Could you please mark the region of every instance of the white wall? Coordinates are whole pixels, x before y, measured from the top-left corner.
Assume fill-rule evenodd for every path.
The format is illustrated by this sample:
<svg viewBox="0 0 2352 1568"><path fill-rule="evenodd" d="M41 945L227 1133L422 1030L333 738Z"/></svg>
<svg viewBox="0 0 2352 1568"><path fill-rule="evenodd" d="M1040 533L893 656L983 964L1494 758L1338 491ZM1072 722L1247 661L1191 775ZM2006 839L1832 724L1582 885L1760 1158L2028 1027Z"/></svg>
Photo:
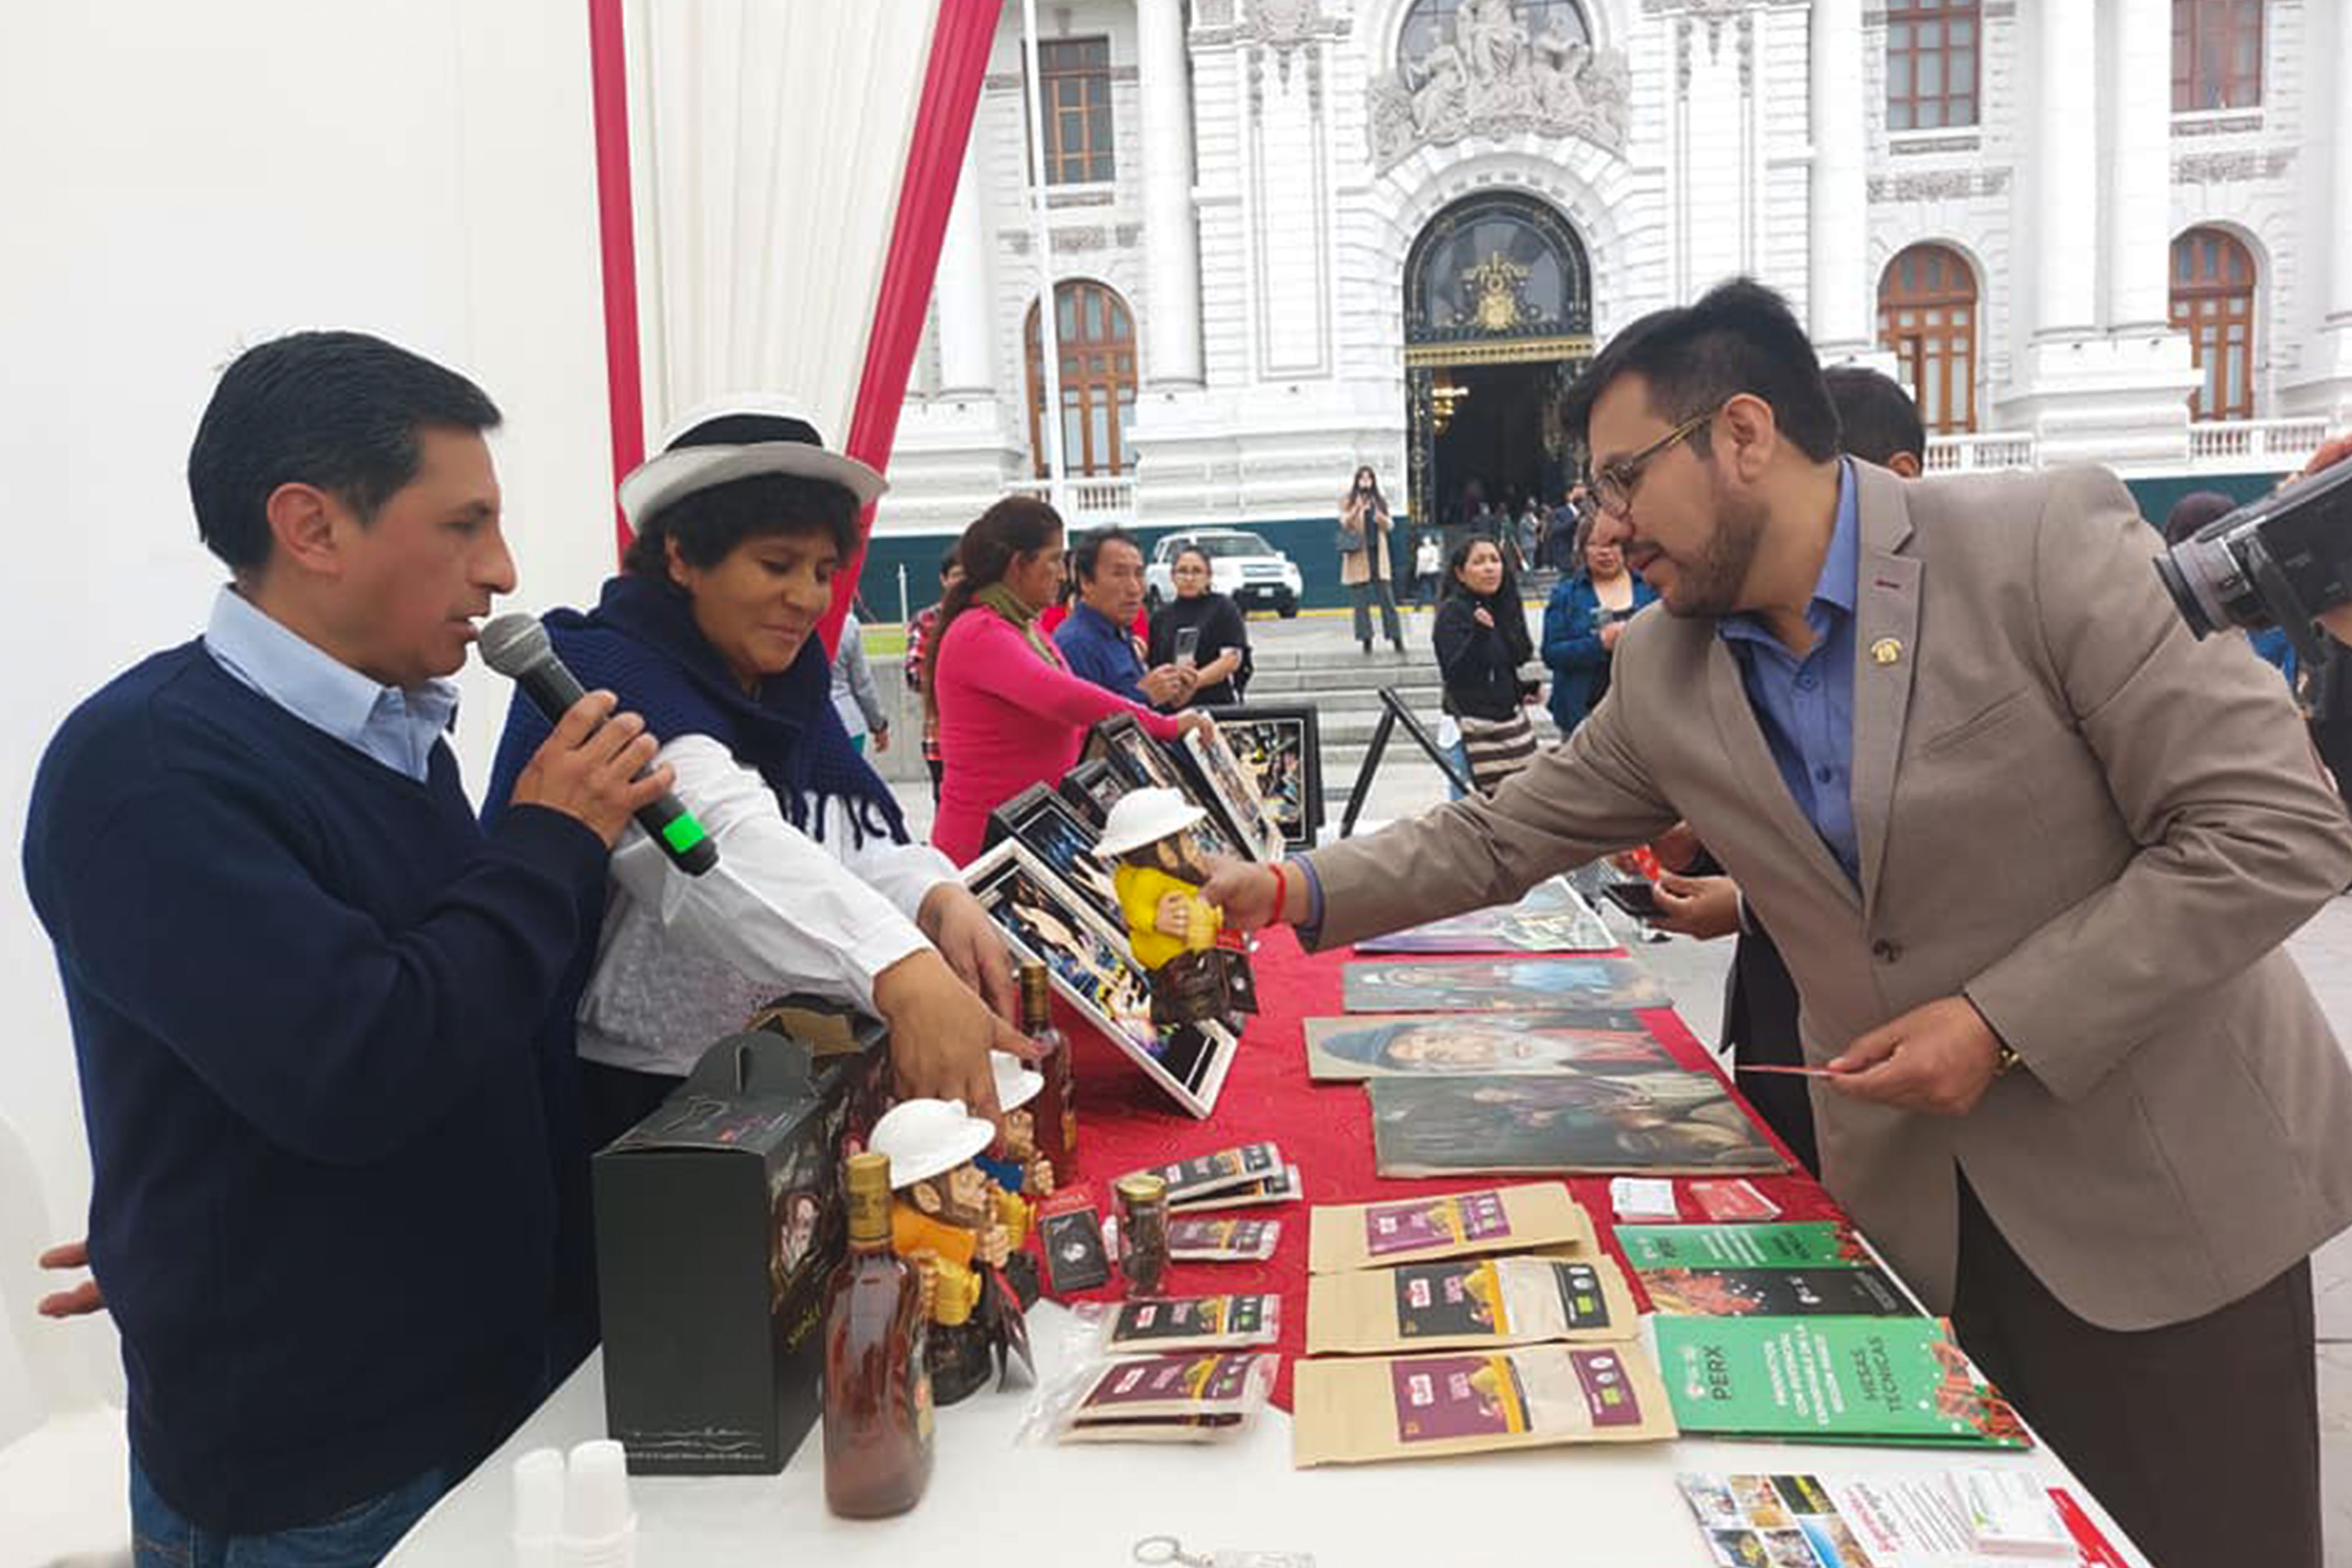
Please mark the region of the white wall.
<svg viewBox="0 0 2352 1568"><path fill-rule="evenodd" d="M221 574L198 543L182 479L187 447L217 369L241 345L302 326L373 330L474 375L508 415L496 447L525 606L585 600L611 565L612 534L585 7L579 0L114 1L105 5L16 4L0 58L0 462L13 529L0 658L14 689L0 710L0 829L11 868L0 880L0 1108L31 1142L58 1235L79 1234L89 1185L72 1059L49 952L15 870L30 781L48 735L70 706L131 660L195 634ZM478 788L506 709L504 684L478 668L467 671L460 749Z"/></svg>

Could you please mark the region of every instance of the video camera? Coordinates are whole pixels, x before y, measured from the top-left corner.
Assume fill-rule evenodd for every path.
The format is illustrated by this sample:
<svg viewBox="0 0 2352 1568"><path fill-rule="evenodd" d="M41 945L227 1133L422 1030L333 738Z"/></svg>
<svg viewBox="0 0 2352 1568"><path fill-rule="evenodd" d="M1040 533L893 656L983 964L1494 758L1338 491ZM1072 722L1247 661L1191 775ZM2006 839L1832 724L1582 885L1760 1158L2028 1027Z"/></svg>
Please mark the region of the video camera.
<svg viewBox="0 0 2352 1568"><path fill-rule="evenodd" d="M2320 658L2326 637L2316 625L2317 616L2352 598L2352 461L2346 460L2294 481L2216 520L2156 559L2156 569L2187 624L2200 639L2227 626L2255 629L2282 626L2302 660Z"/></svg>

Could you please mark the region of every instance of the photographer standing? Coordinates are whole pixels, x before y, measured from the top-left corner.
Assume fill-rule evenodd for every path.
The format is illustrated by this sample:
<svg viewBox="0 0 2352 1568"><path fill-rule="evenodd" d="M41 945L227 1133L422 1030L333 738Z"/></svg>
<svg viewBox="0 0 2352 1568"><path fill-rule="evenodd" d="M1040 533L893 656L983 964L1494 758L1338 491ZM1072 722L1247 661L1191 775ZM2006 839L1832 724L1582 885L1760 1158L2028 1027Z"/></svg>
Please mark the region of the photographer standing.
<svg viewBox="0 0 2352 1568"><path fill-rule="evenodd" d="M1343 585L1349 588L1352 599L1354 632L1365 656L1373 648L1370 605L1375 598L1380 605L1385 635L1400 657L1405 652L1394 595L1389 541L1392 521L1390 507L1381 493L1373 469L1368 464L1358 468L1342 505L1337 531Z"/></svg>

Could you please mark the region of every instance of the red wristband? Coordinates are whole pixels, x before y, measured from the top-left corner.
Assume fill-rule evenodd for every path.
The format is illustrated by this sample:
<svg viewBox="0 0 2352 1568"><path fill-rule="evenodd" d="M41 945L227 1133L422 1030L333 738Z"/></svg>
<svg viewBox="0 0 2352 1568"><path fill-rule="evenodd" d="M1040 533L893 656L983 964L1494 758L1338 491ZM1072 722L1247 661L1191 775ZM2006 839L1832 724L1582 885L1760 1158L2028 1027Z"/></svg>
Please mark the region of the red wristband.
<svg viewBox="0 0 2352 1568"><path fill-rule="evenodd" d="M1273 914L1267 922L1268 926L1285 923L1285 910L1286 907L1286 879L1282 861L1277 860L1268 866L1276 880L1276 890Z"/></svg>

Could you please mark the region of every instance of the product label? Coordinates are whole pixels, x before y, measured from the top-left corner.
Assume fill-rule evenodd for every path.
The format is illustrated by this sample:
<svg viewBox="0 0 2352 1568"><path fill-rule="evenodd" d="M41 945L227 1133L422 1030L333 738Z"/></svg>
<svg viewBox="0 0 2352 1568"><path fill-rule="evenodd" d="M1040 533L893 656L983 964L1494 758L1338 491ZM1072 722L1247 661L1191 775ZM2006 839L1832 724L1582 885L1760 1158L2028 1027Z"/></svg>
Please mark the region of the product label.
<svg viewBox="0 0 2352 1568"><path fill-rule="evenodd" d="M1391 1377L1401 1442L1532 1433L1552 1435L1640 1425L1643 1414L1616 1351L1542 1347L1535 1350L1470 1356L1409 1358L1391 1363Z"/></svg>
<svg viewBox="0 0 2352 1568"><path fill-rule="evenodd" d="M1499 1192L1486 1191L1368 1206L1364 1212L1366 1250L1375 1258L1438 1246L1507 1237L1512 1232Z"/></svg>

